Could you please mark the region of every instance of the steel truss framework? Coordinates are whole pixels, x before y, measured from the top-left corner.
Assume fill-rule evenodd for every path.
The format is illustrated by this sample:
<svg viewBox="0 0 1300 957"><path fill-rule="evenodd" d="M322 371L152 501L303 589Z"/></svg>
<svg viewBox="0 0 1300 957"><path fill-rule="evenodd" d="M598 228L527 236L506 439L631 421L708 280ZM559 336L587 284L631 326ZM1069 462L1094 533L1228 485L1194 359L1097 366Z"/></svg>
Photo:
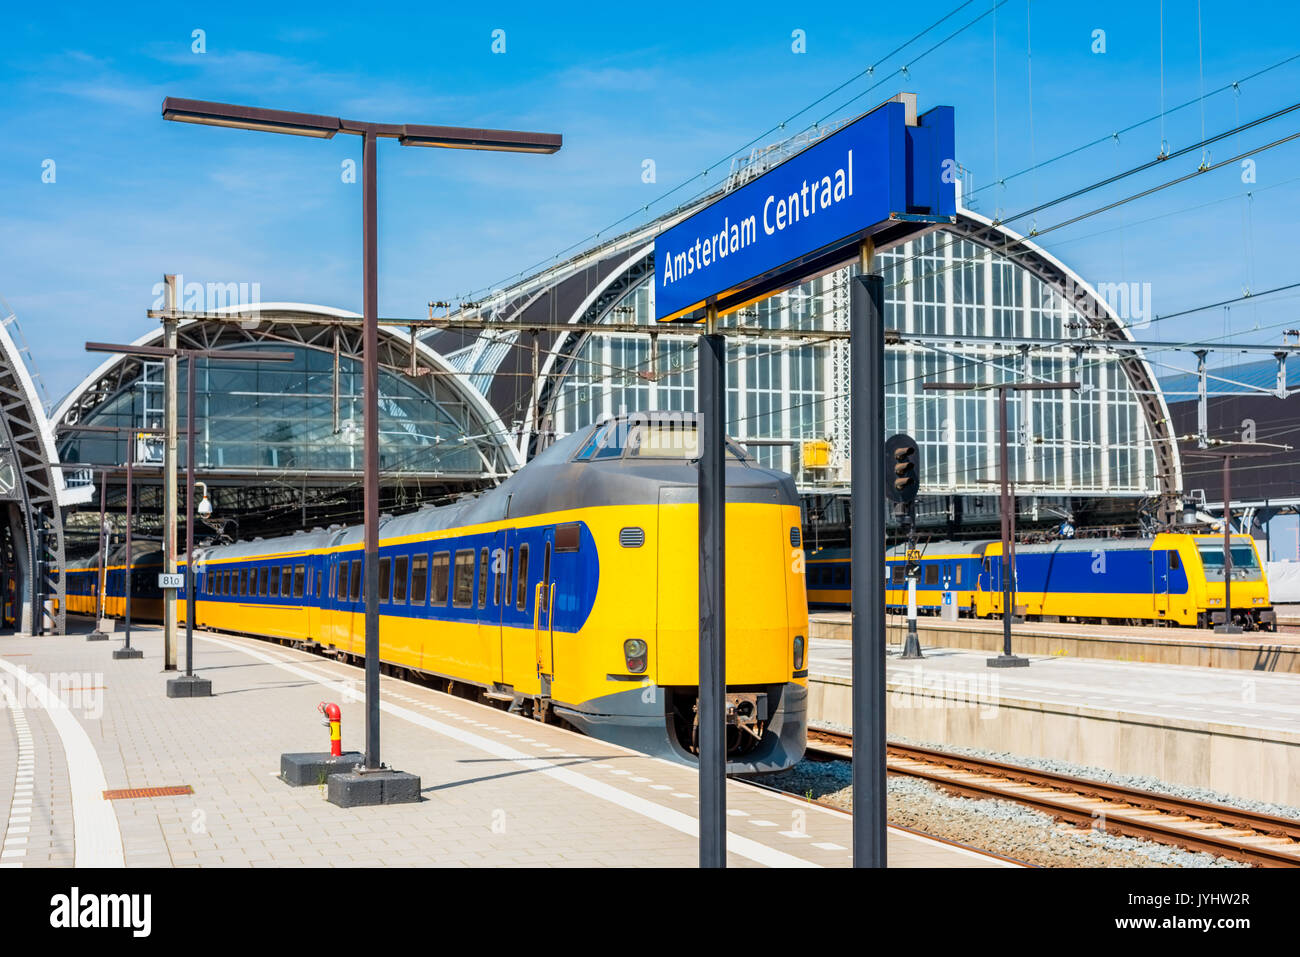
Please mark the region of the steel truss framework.
<svg viewBox="0 0 1300 957"><path fill-rule="evenodd" d="M582 282L589 291L578 306L540 326L554 339L540 366L525 415L521 413L519 449L531 455L544 445L565 378L575 373L580 350L592 331L554 332L562 325L619 324L613 308L653 271L653 235L690 210L683 210L574 259L564 266L554 267L449 316L449 324L490 315L496 328L485 332L465 353L473 356L476 381L488 380L494 359L500 366L508 349L498 348L491 354L484 342L501 343L500 326L517 325L521 333L538 324L529 307L551 292L557 299L565 284ZM969 210L960 209L956 223L942 227L945 235L966 239L1010 261L1051 288L1093 321L1078 336L1090 340L1087 350L1095 350L1098 339L1126 343L1133 339L1108 302L1080 277L1028 239ZM1126 375L1151 437L1161 502L1170 514L1182 485L1181 464L1169 412L1151 368L1138 349L1115 350L1116 360ZM838 339L829 343L832 413L828 426L837 460L842 461L849 454L847 418L848 374L847 343ZM847 292L850 269L846 265L830 275L831 308L828 317L830 329L841 334L848 328ZM1071 348L1070 340L1062 340L1056 348ZM646 326L646 337L654 335L654 326Z"/></svg>
<svg viewBox="0 0 1300 957"><path fill-rule="evenodd" d="M33 608L20 627L31 631L37 614L44 616L43 626L61 635L65 631L64 530L58 494L63 481L49 423L32 377L11 332L14 317L10 314L0 326L0 429L5 447L3 457L13 469L15 484L10 498L19 506L20 514L16 529L24 540L15 544L15 556L26 571L21 600L24 607L31 607L30 574L34 564L43 569L42 595L55 602L58 610L51 615L43 608ZM43 551L38 555L38 549L43 542Z"/></svg>
<svg viewBox="0 0 1300 957"><path fill-rule="evenodd" d="M402 509L450 497L495 483L513 472L520 462L496 414L455 368L395 324L380 326L380 368L414 386L443 419L455 425L457 441L476 455L477 469L439 468L437 462L412 462L408 468L387 471L384 478L385 508ZM360 470L322 470L290 466L201 468L204 478L221 486L221 512L256 518L258 535L314 523L359 520ZM234 309L189 314L178 323L179 348L216 349L255 346L307 349L359 363L362 351L360 317L348 312L303 304L262 304L257 312L244 315ZM148 359L118 354L103 363L61 403L52 418L60 430L94 421L97 411L137 385ZM136 511L143 534L161 529L160 475L142 468L137 474ZM112 475L108 498L110 511L126 502L120 476ZM94 541L95 533L85 534L84 519L68 518L81 546ZM135 345L161 345L162 327L138 339ZM250 535L255 531L245 527L239 534Z"/></svg>

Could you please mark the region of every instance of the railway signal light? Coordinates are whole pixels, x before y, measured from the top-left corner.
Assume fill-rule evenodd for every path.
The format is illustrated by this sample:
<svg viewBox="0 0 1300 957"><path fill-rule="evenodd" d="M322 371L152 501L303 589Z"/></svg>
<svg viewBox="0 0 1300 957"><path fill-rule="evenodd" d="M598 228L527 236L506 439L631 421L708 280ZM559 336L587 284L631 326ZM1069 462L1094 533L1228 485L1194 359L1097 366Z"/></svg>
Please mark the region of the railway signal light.
<svg viewBox="0 0 1300 957"><path fill-rule="evenodd" d="M885 495L891 502L910 503L914 501L919 490L919 449L915 440L906 434L897 434L886 441L884 459L885 475Z"/></svg>

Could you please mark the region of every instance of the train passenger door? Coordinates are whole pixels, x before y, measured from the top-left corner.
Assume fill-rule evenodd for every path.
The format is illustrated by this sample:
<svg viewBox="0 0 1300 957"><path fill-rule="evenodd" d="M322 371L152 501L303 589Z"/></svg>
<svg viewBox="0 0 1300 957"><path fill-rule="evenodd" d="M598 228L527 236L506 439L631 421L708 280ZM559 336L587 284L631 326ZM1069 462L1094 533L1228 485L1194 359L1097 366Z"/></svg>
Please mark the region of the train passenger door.
<svg viewBox="0 0 1300 957"><path fill-rule="evenodd" d="M538 685L535 655L535 636L530 610L530 564L532 560L530 544L517 528L503 531L505 549L504 572L499 578L501 593L498 609L501 625L502 682L512 686L514 691L525 694L536 693Z"/></svg>
<svg viewBox="0 0 1300 957"><path fill-rule="evenodd" d="M327 558L324 571L326 575L325 587L322 599L323 617L323 629L325 644L338 647L338 633L341 617L339 611L339 570L340 562L337 554L331 553Z"/></svg>
<svg viewBox="0 0 1300 957"><path fill-rule="evenodd" d="M1167 616L1169 608L1169 590L1170 584L1169 551L1162 549L1156 549L1151 552L1152 558L1152 589L1155 618L1163 618Z"/></svg>
<svg viewBox="0 0 1300 957"><path fill-rule="evenodd" d="M489 548L490 562L490 574L487 591L488 607L480 616L487 639L486 645L490 650L490 677L494 682L509 683L504 675L503 642L503 608L507 600L504 593L506 574L507 546L507 533L502 529L493 534Z"/></svg>
<svg viewBox="0 0 1300 957"><path fill-rule="evenodd" d="M553 620L555 585L552 579L552 567L555 537L554 528L544 529L543 535L540 574L534 598L534 639L536 666L542 694L549 696L554 675L554 649Z"/></svg>

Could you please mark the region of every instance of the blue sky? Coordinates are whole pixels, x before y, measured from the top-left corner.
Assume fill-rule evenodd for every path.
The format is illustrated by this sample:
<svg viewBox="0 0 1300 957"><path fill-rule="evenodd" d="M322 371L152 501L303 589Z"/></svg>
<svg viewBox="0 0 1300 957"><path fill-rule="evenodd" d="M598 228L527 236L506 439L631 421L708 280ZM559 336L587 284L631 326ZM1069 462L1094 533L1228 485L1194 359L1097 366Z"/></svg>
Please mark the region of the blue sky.
<svg viewBox="0 0 1300 957"><path fill-rule="evenodd" d="M198 282L259 282L262 298L360 308L360 186L342 182L341 163L360 154L356 137L326 141L165 123L158 108L166 94L387 121L562 131L566 147L553 157L400 148L391 141L379 145L381 314L420 317L430 299L457 300L582 241L647 203L655 214L676 205L653 200L714 164L710 173L674 195L684 197L725 176L729 155L790 116L787 133L820 118L853 115L904 89L917 93L922 109L942 103L956 107L958 160L972 172L979 212L1010 214L1151 159L1162 145L1159 121L997 186L997 180L1156 114L1161 110L1160 6L1156 1L1090 3L1011 0L935 51L920 54L997 2L974 0L916 43L887 60L884 55L958 6L960 0L922 1L852 18L840 4L606 4L586 10L538 5L278 5L229 4L196 13L168 5L26 5L7 12L0 123L0 292L16 312L53 398L71 388L94 364L80 346L87 338L126 339L146 332L154 284L168 271ZM1156 315L1297 281L1293 219L1300 193L1300 139L1258 155L1252 185L1234 165L1042 237L1044 245L1092 282L1149 282ZM1202 0L1199 33L1195 0L1164 3L1163 86L1166 109L1299 54L1288 4ZM1164 137L1171 151L1291 104L1300 85L1299 59L1164 118ZM1145 335L1173 340L1231 335L1274 343L1281 325L1300 325L1294 294L1152 325ZM1037 215L1039 229L1196 169L1194 154ZM1211 147L1211 163L1300 129L1299 111ZM859 78L809 112L805 106L855 75ZM505 53L492 53L493 30L505 30ZM656 163L656 183L641 181L645 158ZM805 31L806 53L791 50L794 30ZM41 181L46 160L54 160L54 183ZM194 52L194 31L202 29L205 52Z"/></svg>

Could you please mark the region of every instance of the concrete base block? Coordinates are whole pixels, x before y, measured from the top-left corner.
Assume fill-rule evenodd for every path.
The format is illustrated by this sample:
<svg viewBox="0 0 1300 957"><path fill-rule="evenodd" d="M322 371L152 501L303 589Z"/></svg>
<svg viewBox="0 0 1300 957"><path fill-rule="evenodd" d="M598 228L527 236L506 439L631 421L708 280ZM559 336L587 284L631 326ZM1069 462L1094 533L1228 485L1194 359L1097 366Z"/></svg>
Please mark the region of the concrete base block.
<svg viewBox="0 0 1300 957"><path fill-rule="evenodd" d="M364 763L364 753L352 751L335 757L326 752L298 753L282 753L281 758L280 778L292 786L305 786L325 784L330 776L351 772L358 765Z"/></svg>
<svg viewBox="0 0 1300 957"><path fill-rule="evenodd" d="M420 798L420 777L402 771L384 770L354 772L331 775L328 779L327 801L344 808L418 802Z"/></svg>
<svg viewBox="0 0 1300 957"><path fill-rule="evenodd" d="M993 668L1010 668L1027 667L1031 664L1029 658L1012 655L999 655L986 661L987 666Z"/></svg>
<svg viewBox="0 0 1300 957"><path fill-rule="evenodd" d="M112 658L117 660L128 659L143 659L143 653L139 648L131 647L121 647L123 648L114 649L112 653Z"/></svg>
<svg viewBox="0 0 1300 957"><path fill-rule="evenodd" d="M167 680L166 693L168 698L181 698L204 697L213 695L211 681L197 676L186 676L182 675Z"/></svg>

